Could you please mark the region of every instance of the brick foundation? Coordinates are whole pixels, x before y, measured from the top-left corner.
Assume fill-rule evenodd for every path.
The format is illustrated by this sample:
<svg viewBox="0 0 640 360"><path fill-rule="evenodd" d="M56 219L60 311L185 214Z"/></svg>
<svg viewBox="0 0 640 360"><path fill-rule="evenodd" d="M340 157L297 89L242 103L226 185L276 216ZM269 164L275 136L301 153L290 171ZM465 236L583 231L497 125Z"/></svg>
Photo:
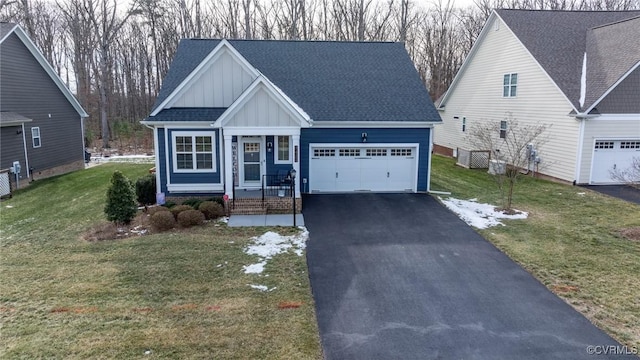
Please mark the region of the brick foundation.
<svg viewBox="0 0 640 360"><path fill-rule="evenodd" d="M241 215L240 214L246 215L265 214L287 214L292 213L293 202L290 197L285 197L281 198L277 197L269 197L264 199L264 205L261 198L240 198L231 203L231 214ZM302 207L302 199L299 197L296 201L296 213L301 213Z"/></svg>
<svg viewBox="0 0 640 360"><path fill-rule="evenodd" d="M433 147L433 151L437 154L446 156L451 157L453 157L453 149L443 146L434 144Z"/></svg>
<svg viewBox="0 0 640 360"><path fill-rule="evenodd" d="M50 177L67 173L78 170L84 169L85 164L83 160L79 160L72 163L67 164L59 166L52 168L40 170L36 169L31 173L32 180L37 180L44 179Z"/></svg>

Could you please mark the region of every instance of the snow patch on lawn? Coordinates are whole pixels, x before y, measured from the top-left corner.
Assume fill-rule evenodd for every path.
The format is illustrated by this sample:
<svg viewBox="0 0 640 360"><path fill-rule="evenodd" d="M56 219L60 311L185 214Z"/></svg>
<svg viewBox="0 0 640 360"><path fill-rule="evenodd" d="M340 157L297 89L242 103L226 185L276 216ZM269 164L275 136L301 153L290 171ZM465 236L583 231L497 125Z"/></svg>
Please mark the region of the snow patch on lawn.
<svg viewBox="0 0 640 360"><path fill-rule="evenodd" d="M245 248L245 253L252 255L256 255L260 258L260 262L254 264L243 266L244 273L262 273L268 260L277 255L289 251L291 248L297 256L302 256L303 252L306 247L306 242L309 236L308 230L304 227L300 227L301 232L295 235L285 236L270 231L258 237L252 237L253 243Z"/></svg>
<svg viewBox="0 0 640 360"><path fill-rule="evenodd" d="M274 287L270 289L266 286L264 285L260 285L248 284L251 288L264 292L268 291L270 292L276 289L278 288Z"/></svg>
<svg viewBox="0 0 640 360"><path fill-rule="evenodd" d="M463 200L452 198L445 199L439 198L445 206L456 214L464 221L468 224L479 229L483 229L494 226L500 225L505 226L498 219L525 219L528 217L528 213L516 210L517 213L512 215L505 214L499 211L496 211L495 206L490 204L478 203L476 199Z"/></svg>

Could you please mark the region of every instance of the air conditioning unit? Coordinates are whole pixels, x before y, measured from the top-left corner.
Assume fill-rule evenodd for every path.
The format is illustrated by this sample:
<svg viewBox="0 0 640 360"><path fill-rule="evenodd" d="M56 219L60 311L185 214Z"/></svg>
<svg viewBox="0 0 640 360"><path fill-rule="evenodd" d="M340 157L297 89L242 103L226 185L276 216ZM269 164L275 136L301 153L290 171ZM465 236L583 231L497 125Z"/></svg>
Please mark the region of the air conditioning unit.
<svg viewBox="0 0 640 360"><path fill-rule="evenodd" d="M506 170L506 162L501 160L493 160L493 159L489 161L489 164L488 173L492 175L500 175L505 174Z"/></svg>

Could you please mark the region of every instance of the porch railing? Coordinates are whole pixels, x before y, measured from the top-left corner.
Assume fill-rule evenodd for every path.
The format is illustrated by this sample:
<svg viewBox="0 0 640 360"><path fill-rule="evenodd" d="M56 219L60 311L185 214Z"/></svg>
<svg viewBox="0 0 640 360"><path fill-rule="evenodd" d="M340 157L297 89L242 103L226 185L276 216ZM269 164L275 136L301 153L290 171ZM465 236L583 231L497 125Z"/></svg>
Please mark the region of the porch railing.
<svg viewBox="0 0 640 360"><path fill-rule="evenodd" d="M263 175L262 182L262 201L264 205L265 197L291 197L293 193L293 182L291 176L288 174L277 174L275 175Z"/></svg>

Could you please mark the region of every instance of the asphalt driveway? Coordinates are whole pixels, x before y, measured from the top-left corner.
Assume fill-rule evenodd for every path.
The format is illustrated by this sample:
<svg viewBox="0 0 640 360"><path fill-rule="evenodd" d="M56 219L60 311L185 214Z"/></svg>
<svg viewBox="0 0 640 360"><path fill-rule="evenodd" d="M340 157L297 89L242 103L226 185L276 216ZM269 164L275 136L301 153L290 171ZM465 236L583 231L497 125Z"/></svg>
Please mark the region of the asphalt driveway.
<svg viewBox="0 0 640 360"><path fill-rule="evenodd" d="M588 321L431 197L423 194L356 194L352 195L311 195L304 198L304 215L310 234L307 252L309 271L325 359L604 359L608 356L589 356L589 345L602 353L605 346L620 345ZM617 355L610 358L621 359L628 357Z"/></svg>
<svg viewBox="0 0 640 360"><path fill-rule="evenodd" d="M630 186L626 185L585 185L584 187L589 189L595 191L633 203L640 204L640 189L634 188Z"/></svg>

